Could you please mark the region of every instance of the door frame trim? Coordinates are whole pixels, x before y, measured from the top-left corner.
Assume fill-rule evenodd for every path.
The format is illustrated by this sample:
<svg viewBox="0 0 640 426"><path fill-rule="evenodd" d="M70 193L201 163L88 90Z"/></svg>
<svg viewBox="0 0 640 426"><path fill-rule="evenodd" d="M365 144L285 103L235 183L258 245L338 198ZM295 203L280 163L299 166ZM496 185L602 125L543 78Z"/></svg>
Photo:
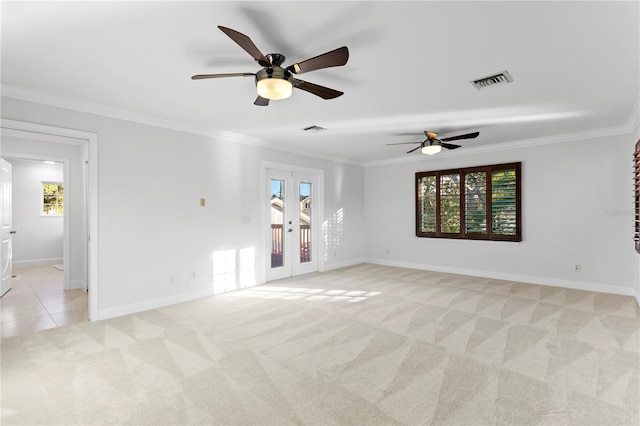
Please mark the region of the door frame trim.
<svg viewBox="0 0 640 426"><path fill-rule="evenodd" d="M88 181L88 196L86 200L87 216L87 229L88 245L92 246L87 255L87 265L88 273L87 277L88 301L88 314L89 320L97 320L99 316L99 219L98 150L98 134L91 132L2 118L0 122L0 127L5 135L5 129L19 137L24 137L36 140L56 142L62 142L64 138L77 139L79 145L86 143L88 148L89 176L86 177Z"/></svg>
<svg viewBox="0 0 640 426"><path fill-rule="evenodd" d="M324 238L323 229L325 224L324 215L324 190L325 170L293 164L262 160L260 172L260 189L259 193L260 205L260 227L261 231L260 243L262 255L260 257L262 276L259 282L266 283L268 265L266 261L268 255L264 251L267 246L267 239L265 230L267 226L266 218L268 214L266 203L264 201L264 190L267 186L267 169L275 169L283 171L315 175L317 179L316 196L317 200L314 200L317 222L320 226L317 233L317 239L319 240L317 257L317 269L321 272L325 270L325 257L326 247L322 242Z"/></svg>
<svg viewBox="0 0 640 426"><path fill-rule="evenodd" d="M0 236L0 269L0 299L13 288L13 267L12 263L13 253L13 239L12 235L13 231L13 218L12 207L13 199L12 195L13 189L13 166L5 157L0 157L0 215L2 218L0 225L2 232ZM8 225L5 221L4 212L8 202L10 205L9 209ZM5 240L9 242L5 248L3 244ZM9 182L7 190L5 192L5 184ZM8 172L5 179L5 169ZM4 257L6 255L6 264Z"/></svg>

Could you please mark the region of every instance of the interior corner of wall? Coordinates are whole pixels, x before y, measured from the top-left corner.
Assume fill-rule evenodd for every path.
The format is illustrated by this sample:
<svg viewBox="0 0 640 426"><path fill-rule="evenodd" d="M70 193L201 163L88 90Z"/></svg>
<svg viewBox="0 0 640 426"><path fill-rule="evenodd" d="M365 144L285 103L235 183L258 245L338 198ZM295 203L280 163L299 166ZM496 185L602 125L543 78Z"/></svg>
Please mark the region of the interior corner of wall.
<svg viewBox="0 0 640 426"><path fill-rule="evenodd" d="M634 135L634 139L640 139L640 93L639 93L631 113L629 120L629 126L633 135Z"/></svg>

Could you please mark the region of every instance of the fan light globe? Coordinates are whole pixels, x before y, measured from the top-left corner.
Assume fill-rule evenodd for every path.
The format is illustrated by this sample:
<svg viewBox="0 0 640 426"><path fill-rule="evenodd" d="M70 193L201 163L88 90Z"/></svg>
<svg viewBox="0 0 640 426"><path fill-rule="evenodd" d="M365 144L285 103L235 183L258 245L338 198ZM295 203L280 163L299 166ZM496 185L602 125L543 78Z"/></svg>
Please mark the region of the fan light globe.
<svg viewBox="0 0 640 426"><path fill-rule="evenodd" d="M432 144L434 145L428 145L421 148L422 153L425 154L429 155L433 155L440 152L441 150L441 145L437 144Z"/></svg>
<svg viewBox="0 0 640 426"><path fill-rule="evenodd" d="M272 100L278 100L290 97L292 93L292 84L287 80L279 78L265 78L257 81L257 91L258 95L264 98Z"/></svg>

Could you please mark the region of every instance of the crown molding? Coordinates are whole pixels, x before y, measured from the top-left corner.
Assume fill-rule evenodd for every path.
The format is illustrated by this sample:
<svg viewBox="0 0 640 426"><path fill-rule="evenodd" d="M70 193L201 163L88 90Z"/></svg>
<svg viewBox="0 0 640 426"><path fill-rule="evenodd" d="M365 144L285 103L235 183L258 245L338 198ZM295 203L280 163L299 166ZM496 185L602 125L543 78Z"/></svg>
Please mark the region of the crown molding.
<svg viewBox="0 0 640 426"><path fill-rule="evenodd" d="M339 157L335 157L294 148L284 148L258 138L231 132L203 127L165 119L99 104L2 83L0 89L3 97L32 102L131 122L213 138L225 141L245 144L265 148L276 151L299 155L322 160L364 167L370 167L415 162L425 160L422 156L403 157L365 162ZM438 153L438 157L450 157L472 155L514 149L519 149L600 137L606 137L627 134L632 134L637 131L640 124L640 96L639 94L629 116L626 125L589 131L538 138L514 141L486 146L465 148L465 151L451 151Z"/></svg>
<svg viewBox="0 0 640 426"><path fill-rule="evenodd" d="M493 144L489 146L473 147L468 147L463 151L450 151L438 153L438 157L450 157L470 155L515 149L519 149L581 140L623 135L626 134L634 134L640 132L640 94L639 94L625 125L587 131L523 140L519 140L498 144ZM362 165L365 167L372 167L421 161L425 160L423 156L412 156L367 162Z"/></svg>
<svg viewBox="0 0 640 426"><path fill-rule="evenodd" d="M170 120L95 103L43 92L2 83L0 87L2 97L37 103L90 114L106 117L192 134L214 138L229 142L240 143L313 158L354 165L363 166L363 163L348 159L329 156L298 149L286 149L261 139L237 133L198 126Z"/></svg>
<svg viewBox="0 0 640 426"><path fill-rule="evenodd" d="M1 88L1 93L3 97L32 102L55 107L117 119L136 123L204 136L214 137L233 142L238 142L261 146L264 146L264 142L256 138L231 132L216 130L139 113L91 102L84 101L73 98L43 92L2 83Z"/></svg>
<svg viewBox="0 0 640 426"><path fill-rule="evenodd" d="M481 153L489 153L493 152L534 147L589 139L615 136L627 134L634 132L628 123L627 125L567 134L508 142L477 147L468 147L461 151L450 151L438 153L438 157L452 157L474 155ZM363 167L371 167L421 161L425 160L423 156L411 156L413 157L398 158L386 160L374 161L365 163Z"/></svg>

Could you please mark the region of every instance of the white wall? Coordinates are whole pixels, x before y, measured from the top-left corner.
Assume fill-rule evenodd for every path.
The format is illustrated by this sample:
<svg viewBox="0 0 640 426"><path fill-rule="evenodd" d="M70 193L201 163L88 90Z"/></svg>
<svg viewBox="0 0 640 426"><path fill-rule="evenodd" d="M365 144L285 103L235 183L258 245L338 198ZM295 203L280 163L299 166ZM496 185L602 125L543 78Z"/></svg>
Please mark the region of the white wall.
<svg viewBox="0 0 640 426"><path fill-rule="evenodd" d="M98 134L99 180L99 273L98 318L104 318L190 299L213 293L212 255L220 250L254 250L253 274L257 283L263 282L265 254L261 252L260 193L261 161L293 164L325 171L325 204L324 215L326 219L341 217L340 225L327 226L326 241L332 241L334 250L324 262L327 269L355 262L364 258L363 168L285 153L264 148L83 113L2 97L3 118L87 131ZM199 198L207 198L206 208L199 207Z"/></svg>
<svg viewBox="0 0 640 426"><path fill-rule="evenodd" d="M64 176L65 190L65 218L59 221L66 220L68 236L69 264L65 266L65 288L86 288L87 282L86 231L85 197L84 176L84 161L87 157L86 147L65 143L46 142L8 136L3 136L2 155L10 154L16 157L48 159L54 159L58 161L66 161L68 165L68 176ZM13 214L14 227L17 219L17 213ZM14 245L16 240L17 233L14 237ZM14 193L14 199L18 196ZM53 218L43 218L49 220Z"/></svg>
<svg viewBox="0 0 640 426"><path fill-rule="evenodd" d="M264 281L265 254L261 251L260 188L261 162L268 161L325 170L324 230L327 249L324 268L329 269L366 260L389 264L636 295L639 280L638 263L632 239L632 210L630 157L635 140L622 136L606 138L607 150L600 150L602 140L588 140L472 155L439 156L414 162L365 168L276 151L266 148L16 100L2 98L2 113L5 118L98 133L99 181L99 274L98 319L138 311L203 296L213 292L213 254L220 251L254 251L252 275L256 284ZM414 175L416 171L508 162L523 162L523 242L517 243L422 239L414 237ZM580 273L572 271L575 263L583 265ZM199 206L200 197L208 200L205 208Z"/></svg>
<svg viewBox="0 0 640 426"><path fill-rule="evenodd" d="M632 135L620 136L482 153L454 154L448 156L420 157L420 161L365 168L365 195L367 256L370 261L434 270L633 295L638 295L638 276L637 259L632 240L633 219L632 176L631 161L634 141ZM504 163L522 161L523 239L520 243L419 238L415 237L414 204L415 172L481 165ZM574 272L574 264L581 264L581 272Z"/></svg>
<svg viewBox="0 0 640 426"><path fill-rule="evenodd" d="M38 161L9 158L8 160L12 165L12 213L13 229L18 232L12 237L13 243L13 267L57 263L62 263L63 251L63 216L41 216L42 200L42 182L55 182L64 183L63 165L59 163L52 165Z"/></svg>

